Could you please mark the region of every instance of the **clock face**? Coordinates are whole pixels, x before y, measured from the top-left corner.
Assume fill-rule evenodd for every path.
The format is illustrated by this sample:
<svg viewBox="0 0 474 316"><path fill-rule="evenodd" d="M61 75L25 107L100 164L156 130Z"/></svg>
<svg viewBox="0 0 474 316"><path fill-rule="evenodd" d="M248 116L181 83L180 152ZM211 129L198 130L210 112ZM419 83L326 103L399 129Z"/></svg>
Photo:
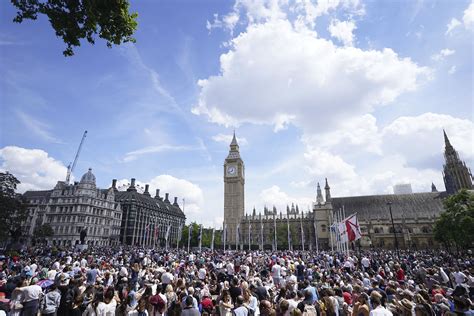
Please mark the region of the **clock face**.
<svg viewBox="0 0 474 316"><path fill-rule="evenodd" d="M227 169L227 174L230 175L236 175L236 173L237 171L235 166L228 166Z"/></svg>

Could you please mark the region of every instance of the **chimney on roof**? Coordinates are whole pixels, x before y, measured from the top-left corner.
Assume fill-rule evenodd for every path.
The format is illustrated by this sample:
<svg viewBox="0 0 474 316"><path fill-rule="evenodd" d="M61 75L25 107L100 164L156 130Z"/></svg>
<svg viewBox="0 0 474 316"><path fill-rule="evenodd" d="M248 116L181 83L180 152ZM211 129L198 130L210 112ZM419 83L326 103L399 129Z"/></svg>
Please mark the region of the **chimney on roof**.
<svg viewBox="0 0 474 316"><path fill-rule="evenodd" d="M178 201L177 203L178 197L174 197L174 201L173 205L175 206L179 206Z"/></svg>
<svg viewBox="0 0 474 316"><path fill-rule="evenodd" d="M135 180L136 180L135 178L131 178L131 183L128 189L126 190L129 191L136 191L135 184Z"/></svg>
<svg viewBox="0 0 474 316"><path fill-rule="evenodd" d="M160 199L160 194L159 196L160 190L161 189L156 189L155 199Z"/></svg>
<svg viewBox="0 0 474 316"><path fill-rule="evenodd" d="M112 182L112 187L115 191L116 187L117 179L113 179Z"/></svg>
<svg viewBox="0 0 474 316"><path fill-rule="evenodd" d="M165 193L165 200L164 201L168 203L170 203L169 198L169 193Z"/></svg>
<svg viewBox="0 0 474 316"><path fill-rule="evenodd" d="M149 189L149 184L146 184L145 186L145 190L143 194L149 196L150 196Z"/></svg>

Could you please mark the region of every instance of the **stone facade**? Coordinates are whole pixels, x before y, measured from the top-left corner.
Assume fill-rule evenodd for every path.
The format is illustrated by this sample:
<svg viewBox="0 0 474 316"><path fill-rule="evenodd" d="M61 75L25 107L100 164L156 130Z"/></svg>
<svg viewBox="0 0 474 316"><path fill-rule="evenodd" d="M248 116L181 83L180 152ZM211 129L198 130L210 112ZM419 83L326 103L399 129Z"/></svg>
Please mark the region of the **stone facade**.
<svg viewBox="0 0 474 316"><path fill-rule="evenodd" d="M115 201L115 193L113 189L100 189L96 187L96 180L90 168L82 177L80 182L69 184L59 180L54 189L46 191L28 191L23 194L29 204L28 208L30 215L23 226L23 230L31 241L35 227L48 223L52 228L55 234L47 239L48 243L61 246L80 244L80 233L84 228L87 232L86 243L90 245L114 245L119 243L120 225L122 213L120 204Z"/></svg>
<svg viewBox="0 0 474 316"><path fill-rule="evenodd" d="M177 241L180 237L186 218L177 201L177 196L172 204L169 200L169 195L167 192L164 198L160 197L158 189L154 198L150 196L148 184L143 193L139 193L135 186L135 179L132 178L130 186L124 191L117 191L115 187L116 180L113 180L113 188L115 191L115 202L120 203L123 213L120 231L120 240L123 244L130 245L137 245L145 247L165 246L165 237L168 231L168 246L175 246Z"/></svg>
<svg viewBox="0 0 474 316"><path fill-rule="evenodd" d="M224 225L227 229L227 242L235 244L236 240L237 230L240 221L244 215L244 201L245 169L243 161L240 156L238 144L234 133L230 148L229 153L224 163L224 219L225 217Z"/></svg>
<svg viewBox="0 0 474 316"><path fill-rule="evenodd" d="M311 211L307 212L299 211L297 206L287 207L286 211L264 208L263 213L255 210L250 214L244 215L244 192L243 164L234 134L229 153L224 164L224 225L227 229L226 245L234 250L237 246L243 249L290 249L330 249L334 233L330 235L330 227L337 214L343 211L346 217L356 212L363 236L353 247L371 247L394 248L396 236L400 248L430 248L436 246L433 234L434 223L443 211L443 200L451 192L438 192L433 183L430 192L422 193L376 195L370 196L332 197L327 178L324 186L325 194L324 198L318 182L316 190L316 198ZM462 188L472 188L470 173L464 163L460 162L456 152L445 135L446 146L444 175L455 179L448 183L459 183L453 193ZM228 167L234 165L241 166L243 172L233 176L229 176ZM390 207L392 212L395 229L394 235L390 215Z"/></svg>
<svg viewBox="0 0 474 316"><path fill-rule="evenodd" d="M466 166L465 162L460 159L458 153L451 144L445 131L444 133L445 147L445 164L443 167L443 176L447 194L453 194L457 193L460 189L466 189L470 190L473 189L472 176L470 169Z"/></svg>

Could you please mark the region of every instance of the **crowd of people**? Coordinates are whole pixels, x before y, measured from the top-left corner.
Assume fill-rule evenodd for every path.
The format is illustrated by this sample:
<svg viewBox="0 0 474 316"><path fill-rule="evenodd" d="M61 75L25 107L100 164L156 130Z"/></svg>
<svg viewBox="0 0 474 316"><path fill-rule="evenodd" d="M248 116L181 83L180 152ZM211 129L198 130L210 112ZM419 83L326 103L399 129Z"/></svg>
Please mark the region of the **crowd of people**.
<svg viewBox="0 0 474 316"><path fill-rule="evenodd" d="M284 316L296 315L313 316L454 315L474 315L473 303L474 289L473 258L470 253L459 257L442 251L402 251L398 254L384 250L357 251L349 253L294 251L242 251L188 252L180 250L166 251L134 247L92 248L78 253L71 249L54 249L46 247L30 248L17 256L0 258L0 315L25 316L35 315L93 316L200 315L243 316L271 315Z"/></svg>

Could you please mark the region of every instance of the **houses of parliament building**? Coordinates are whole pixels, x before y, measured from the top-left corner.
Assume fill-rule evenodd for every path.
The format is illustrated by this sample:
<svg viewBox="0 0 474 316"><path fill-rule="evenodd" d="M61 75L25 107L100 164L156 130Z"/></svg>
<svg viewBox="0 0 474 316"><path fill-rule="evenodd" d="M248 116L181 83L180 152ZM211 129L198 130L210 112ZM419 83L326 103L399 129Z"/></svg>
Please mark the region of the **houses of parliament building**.
<svg viewBox="0 0 474 316"><path fill-rule="evenodd" d="M443 211L443 199L461 189L473 189L472 174L449 141L448 137L444 131L445 145L443 175L446 191L440 193L432 182L431 192L342 197L333 197L328 180L324 183L324 196L318 182L317 186L316 198L311 211L305 212L292 205L282 210L264 208L263 213L255 210L250 214L245 214L245 167L234 132L229 152L224 163L224 224L227 246L232 248L239 247L243 249L272 249L329 249L331 245L330 227L337 212L344 209L346 217L356 213L363 237L357 242L359 247L372 247L391 248L395 246L394 229L399 248L421 249L434 246L433 226L435 221ZM393 227L391 221L390 212L393 216Z"/></svg>

